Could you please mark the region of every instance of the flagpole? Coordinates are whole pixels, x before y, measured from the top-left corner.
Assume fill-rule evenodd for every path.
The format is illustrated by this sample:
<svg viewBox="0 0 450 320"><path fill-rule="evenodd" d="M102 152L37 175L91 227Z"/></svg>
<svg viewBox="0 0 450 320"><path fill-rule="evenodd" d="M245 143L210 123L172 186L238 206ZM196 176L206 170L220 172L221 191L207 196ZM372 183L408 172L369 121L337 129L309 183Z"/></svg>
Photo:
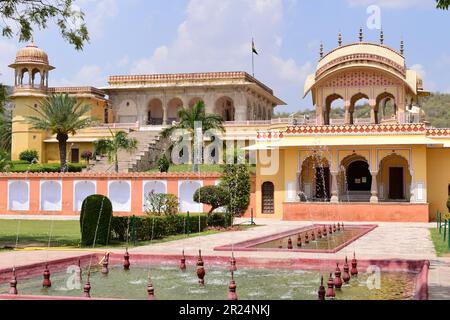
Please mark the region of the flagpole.
<svg viewBox="0 0 450 320"><path fill-rule="evenodd" d="M252 76L255 77L254 66L254 52L253 48L255 47L253 47L254 41L253 37L252 39Z"/></svg>

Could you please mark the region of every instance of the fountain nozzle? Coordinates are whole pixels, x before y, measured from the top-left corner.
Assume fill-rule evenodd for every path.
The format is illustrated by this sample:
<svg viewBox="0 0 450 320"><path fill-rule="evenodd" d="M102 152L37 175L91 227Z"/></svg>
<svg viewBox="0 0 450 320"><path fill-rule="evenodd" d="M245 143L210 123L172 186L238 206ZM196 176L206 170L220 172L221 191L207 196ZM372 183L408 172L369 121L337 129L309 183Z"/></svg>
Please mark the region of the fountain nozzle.
<svg viewBox="0 0 450 320"><path fill-rule="evenodd" d="M9 294L12 295L16 295L18 294L17 285L18 282L17 281L16 271L15 266L12 271L13 272L13 276L10 282L10 287Z"/></svg>
<svg viewBox="0 0 450 320"><path fill-rule="evenodd" d="M48 268L48 263L47 265L46 263L45 268L43 275L44 280L43 281L43 288L49 288L51 287L50 272Z"/></svg>

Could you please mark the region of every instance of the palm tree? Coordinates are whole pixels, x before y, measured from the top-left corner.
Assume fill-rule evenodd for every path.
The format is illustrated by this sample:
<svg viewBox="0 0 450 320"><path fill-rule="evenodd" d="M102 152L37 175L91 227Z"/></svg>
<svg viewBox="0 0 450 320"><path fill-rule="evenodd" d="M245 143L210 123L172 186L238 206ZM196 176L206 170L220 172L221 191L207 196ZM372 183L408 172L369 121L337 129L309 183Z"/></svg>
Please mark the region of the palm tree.
<svg viewBox="0 0 450 320"><path fill-rule="evenodd" d="M118 173L119 171L118 156L118 152L121 150L125 150L130 153L136 150L138 142L135 138L128 138L128 134L124 131L120 131L114 134L109 128L111 135L111 139L101 139L95 142L94 145L96 154L107 155L109 162L115 164L115 172Z"/></svg>
<svg viewBox="0 0 450 320"><path fill-rule="evenodd" d="M2 149L9 152L11 150L12 136L12 115L10 111L5 111L4 114L0 114L0 149Z"/></svg>
<svg viewBox="0 0 450 320"><path fill-rule="evenodd" d="M200 122L202 125L202 132L203 134L209 130L218 130L223 133L225 129L223 125L223 119L221 116L214 114L205 114L205 105L203 101L201 101L194 105L192 109L182 109L178 111L179 122L176 124L163 130L161 134L163 138L167 138L171 137L173 133L177 130L184 130L188 132L191 138L195 136L195 126L196 122ZM194 152L192 152L191 156L193 168L193 172L198 172L198 164L195 163L194 158ZM191 147L193 147L194 139L191 139ZM178 141L174 143L180 143Z"/></svg>
<svg viewBox="0 0 450 320"><path fill-rule="evenodd" d="M38 116L29 116L25 117L26 121L32 126L30 129L48 131L56 135L59 145L61 168L61 172L67 172L67 163L66 159L67 153L67 142L69 138L69 134L75 135L77 131L91 126L97 119L86 114L92 109L92 106L78 102L75 97L71 97L67 94L56 94L48 97L41 101L36 109L30 106L33 111L38 113Z"/></svg>

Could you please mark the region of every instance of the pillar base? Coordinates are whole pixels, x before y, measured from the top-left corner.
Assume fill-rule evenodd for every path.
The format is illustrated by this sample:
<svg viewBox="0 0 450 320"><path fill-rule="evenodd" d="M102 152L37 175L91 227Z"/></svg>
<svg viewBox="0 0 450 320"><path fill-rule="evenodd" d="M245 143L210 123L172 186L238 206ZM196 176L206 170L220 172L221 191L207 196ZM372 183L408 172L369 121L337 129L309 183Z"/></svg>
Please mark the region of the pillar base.
<svg viewBox="0 0 450 320"><path fill-rule="evenodd" d="M371 196L370 201L370 203L379 203L379 201L378 196Z"/></svg>

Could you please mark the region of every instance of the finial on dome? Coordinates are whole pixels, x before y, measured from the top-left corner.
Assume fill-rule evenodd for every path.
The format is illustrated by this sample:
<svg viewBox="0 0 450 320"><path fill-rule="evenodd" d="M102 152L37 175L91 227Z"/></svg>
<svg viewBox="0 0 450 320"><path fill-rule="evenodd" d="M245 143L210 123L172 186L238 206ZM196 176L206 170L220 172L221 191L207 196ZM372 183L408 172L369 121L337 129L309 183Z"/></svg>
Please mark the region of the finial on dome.
<svg viewBox="0 0 450 320"><path fill-rule="evenodd" d="M384 34L383 29L381 29L380 34L380 44L383 45L384 43Z"/></svg>
<svg viewBox="0 0 450 320"><path fill-rule="evenodd" d="M361 26L359 33L359 42L362 42L363 40L363 29Z"/></svg>
<svg viewBox="0 0 450 320"><path fill-rule="evenodd" d="M342 34L343 33L339 32L338 37L338 46L341 47L342 45Z"/></svg>
<svg viewBox="0 0 450 320"><path fill-rule="evenodd" d="M322 42L321 41L320 48L320 58L323 58L324 54L324 47Z"/></svg>
<svg viewBox="0 0 450 320"><path fill-rule="evenodd" d="M404 42L403 38L400 43L400 51L401 55L404 55L405 49Z"/></svg>

